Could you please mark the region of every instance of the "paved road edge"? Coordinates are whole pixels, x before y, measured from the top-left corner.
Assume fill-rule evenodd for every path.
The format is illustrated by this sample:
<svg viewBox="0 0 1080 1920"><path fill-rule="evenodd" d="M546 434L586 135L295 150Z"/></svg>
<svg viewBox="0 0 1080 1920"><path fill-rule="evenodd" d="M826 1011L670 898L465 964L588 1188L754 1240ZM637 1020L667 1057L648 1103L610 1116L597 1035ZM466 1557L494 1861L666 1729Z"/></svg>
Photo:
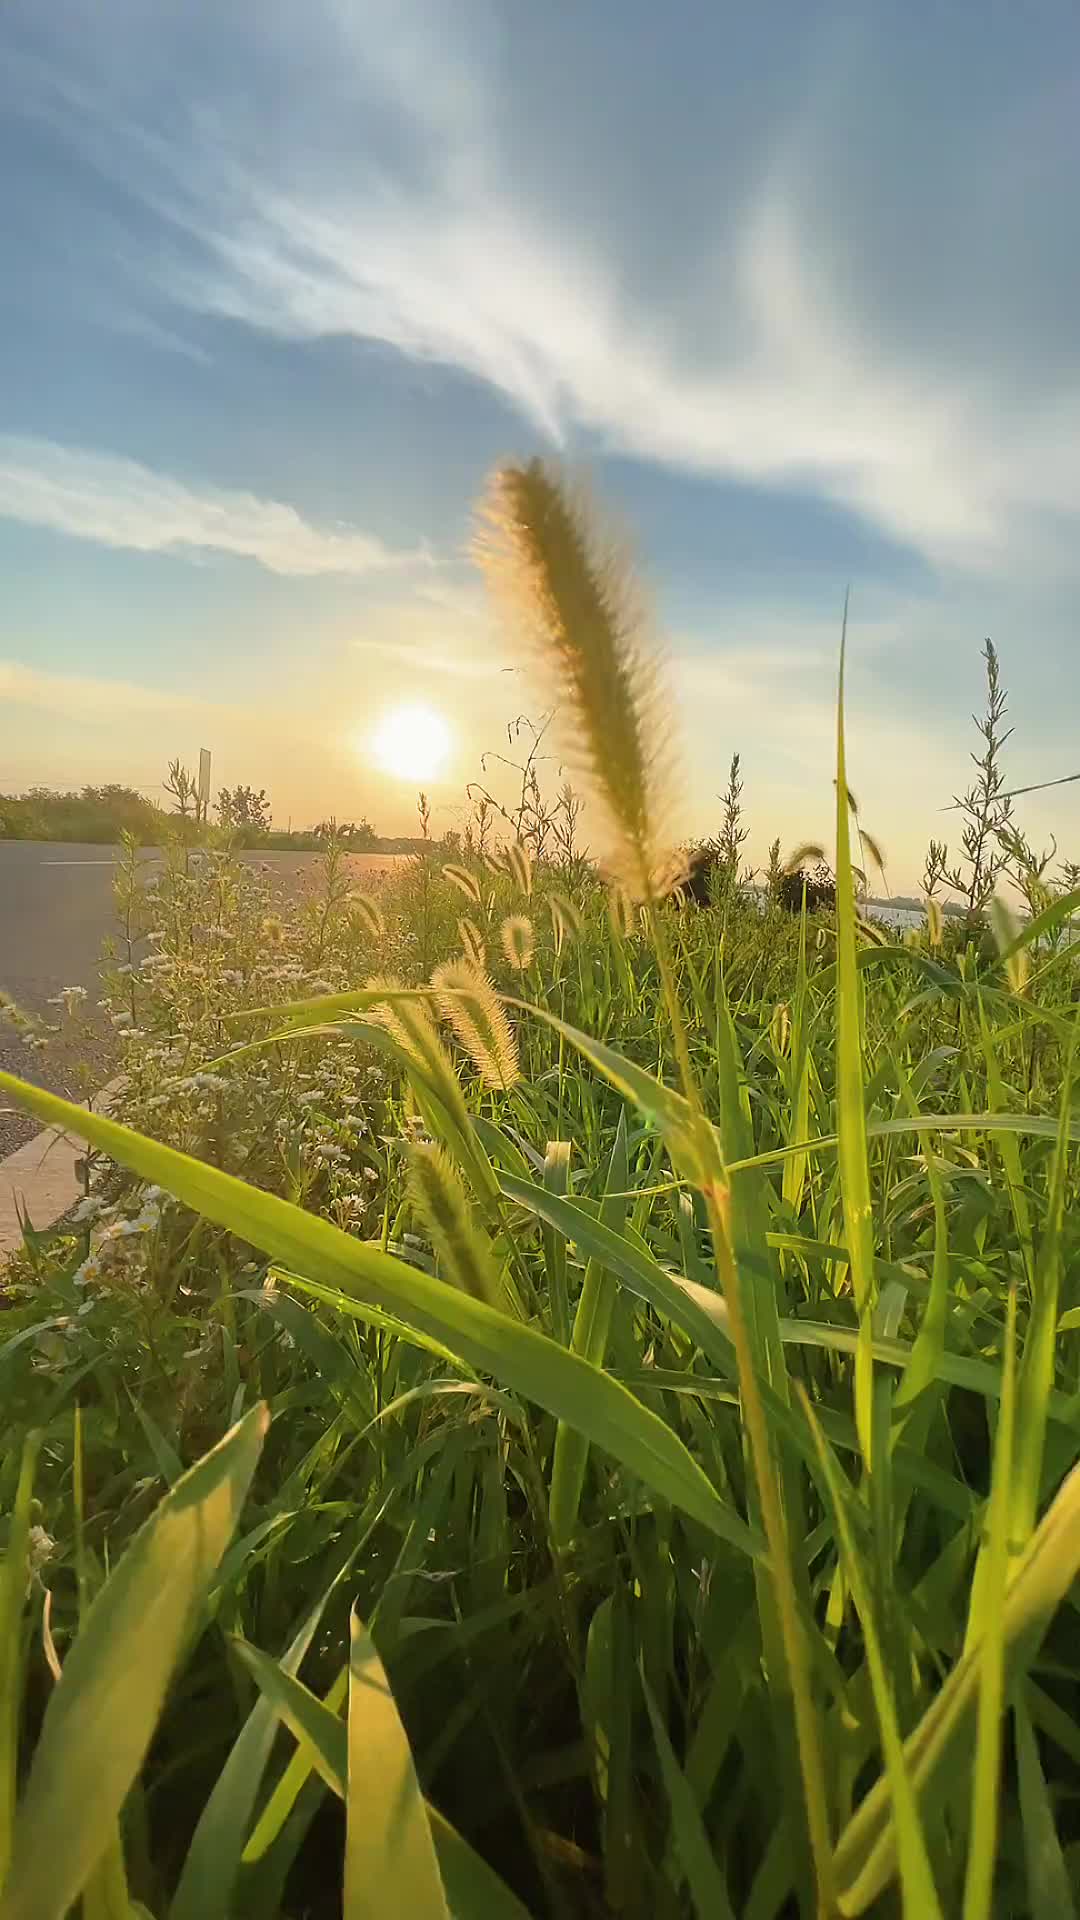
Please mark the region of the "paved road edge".
<svg viewBox="0 0 1080 1920"><path fill-rule="evenodd" d="M46 1128L0 1161L0 1260L23 1245L21 1215L28 1216L33 1227L44 1231L80 1200L84 1187L75 1168L87 1151L85 1144L56 1128ZM121 1082L114 1078L94 1096L94 1107L103 1107Z"/></svg>

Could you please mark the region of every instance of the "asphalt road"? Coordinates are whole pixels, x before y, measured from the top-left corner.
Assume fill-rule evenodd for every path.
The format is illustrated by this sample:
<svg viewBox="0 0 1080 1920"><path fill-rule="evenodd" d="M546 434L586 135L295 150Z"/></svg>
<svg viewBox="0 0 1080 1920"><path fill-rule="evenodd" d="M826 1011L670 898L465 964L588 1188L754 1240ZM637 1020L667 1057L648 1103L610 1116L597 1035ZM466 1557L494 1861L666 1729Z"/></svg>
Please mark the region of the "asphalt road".
<svg viewBox="0 0 1080 1920"><path fill-rule="evenodd" d="M84 986L89 1030L72 1046L53 1041L45 1051L28 1050L8 1021L0 1020L0 1067L78 1100L109 1079L112 1059L111 1030L96 1006L102 949L105 939L118 931L113 909L113 886L119 848L0 839L0 986L28 1011L57 1017L49 1001L66 986ZM317 886L320 855L256 851L242 856L263 868L275 892L294 898ZM0 1159L38 1131L35 1123L0 1101ZM349 857L360 885L364 874L391 869L398 855L354 855ZM153 863L160 857L154 849L143 849L140 857Z"/></svg>

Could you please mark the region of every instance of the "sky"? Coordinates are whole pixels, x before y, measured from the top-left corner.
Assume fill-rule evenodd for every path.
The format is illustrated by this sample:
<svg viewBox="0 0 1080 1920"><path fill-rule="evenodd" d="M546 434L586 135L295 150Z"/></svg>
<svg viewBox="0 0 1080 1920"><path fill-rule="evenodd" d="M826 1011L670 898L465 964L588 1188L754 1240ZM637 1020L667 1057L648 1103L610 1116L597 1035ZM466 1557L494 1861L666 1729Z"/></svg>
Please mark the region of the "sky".
<svg viewBox="0 0 1080 1920"><path fill-rule="evenodd" d="M998 646L1014 727L1006 769L1017 787L1078 771L1076 595L1080 582L1080 229L1075 190L1080 24L1074 0L875 0L875 5L705 0L304 0L8 0L0 15L0 791L114 778L157 792L168 760L212 749L215 781L267 787L278 825L367 815L385 832L408 830L416 782L377 769L370 739L397 703L423 701L445 717L453 748L431 792L436 830L464 824L464 786L516 716L544 706L469 557L476 502L495 463L542 453L578 469L635 545L662 638L678 739L678 824L690 836L715 830L730 754L740 752L753 857L831 832L838 643L844 592L851 589L847 709L851 782L897 891L917 886L927 840L957 832L946 805L967 780L986 635ZM1018 804L1030 838L1080 859L1080 797L1069 787Z"/></svg>

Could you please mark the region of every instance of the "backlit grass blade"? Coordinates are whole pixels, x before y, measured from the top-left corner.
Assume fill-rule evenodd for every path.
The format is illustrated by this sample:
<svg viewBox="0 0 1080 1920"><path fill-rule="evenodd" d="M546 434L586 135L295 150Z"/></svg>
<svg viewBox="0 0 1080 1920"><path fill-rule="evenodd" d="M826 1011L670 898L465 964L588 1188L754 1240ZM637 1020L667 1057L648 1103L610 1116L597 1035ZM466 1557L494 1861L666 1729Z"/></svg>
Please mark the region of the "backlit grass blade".
<svg viewBox="0 0 1080 1920"><path fill-rule="evenodd" d="M233 1892L265 1768L269 1760L277 1728L276 1717L267 1699L257 1700L233 1746L199 1818L186 1855L183 1869L169 1911L169 1920L229 1920L233 1909ZM343 1567L307 1615L282 1658L282 1670L295 1675L308 1650L330 1595L346 1573Z"/></svg>
<svg viewBox="0 0 1080 1920"><path fill-rule="evenodd" d="M878 1631L867 1569L852 1530L846 1504L852 1497L806 1395L802 1392L803 1408L817 1446L821 1467L829 1492L832 1515L844 1573L859 1615L893 1809L897 1855L904 1900L904 1913L912 1920L942 1920L909 1768L903 1746L888 1665Z"/></svg>
<svg viewBox="0 0 1080 1920"><path fill-rule="evenodd" d="M848 603L845 599L837 701L836 824L837 967L836 1038L836 1094L840 1176L846 1239L850 1254L852 1283L860 1332L855 1368L855 1418L867 1470L872 1470L873 1390L872 1313L875 1296L873 1224L863 1084L863 1047L861 989L857 968L856 909L850 845L850 798L847 775L844 724L844 685Z"/></svg>
<svg viewBox="0 0 1080 1920"><path fill-rule="evenodd" d="M383 1920L390 1887L400 1911L421 1920L449 1920L449 1912L409 1746L381 1660L354 1610L350 1619L350 1674L348 1716L348 1750L343 1920Z"/></svg>
<svg viewBox="0 0 1080 1920"><path fill-rule="evenodd" d="M343 1802L348 1792L349 1733L336 1708L345 1702L347 1687L346 1673L333 1692L333 1703L320 1701L299 1681L261 1651L242 1641L235 1646L269 1703L295 1737L307 1762ZM483 1859L433 1806L424 1803L441 1879L454 1920L529 1920L526 1910ZM376 1909L380 1917L396 1899L396 1882L391 1879L389 1896L383 1887L383 1909Z"/></svg>
<svg viewBox="0 0 1080 1920"><path fill-rule="evenodd" d="M1067 1478L1032 1537L1006 1594L1002 1620L1005 1691L1014 1691L1038 1649L1053 1614L1080 1570L1080 1467ZM903 1746L908 1776L920 1800L930 1793L944 1766L959 1753L970 1754L971 1724L977 1700L982 1649L978 1644L963 1655ZM883 1776L866 1795L840 1838L835 1855L842 1914L855 1915L864 1913L894 1876L897 1857L890 1784Z"/></svg>
<svg viewBox="0 0 1080 1920"><path fill-rule="evenodd" d="M11 1862L0 1908L4 1920L62 1920L100 1859L153 1734L172 1670L198 1620L210 1582L234 1529L256 1467L268 1421L265 1408L257 1407L175 1485L143 1526L92 1603L49 1701L16 1822Z"/></svg>
<svg viewBox="0 0 1080 1920"><path fill-rule="evenodd" d="M969 1847L965 1882L963 1920L990 1920L998 1839L1002 1724L1004 1703L1004 1633L1003 1610L1009 1571L1011 1484L1016 1404L1015 1336L1016 1328L1016 1300L1014 1291L1009 1296L1005 1341L1002 1396L997 1429L989 1506L988 1543L985 1564L984 1632L981 1646L975 1750L973 1766Z"/></svg>
<svg viewBox="0 0 1080 1920"><path fill-rule="evenodd" d="M556 1434L549 1492L549 1522L553 1543L559 1550L568 1548L576 1528L588 1457L588 1441L579 1429L560 1422ZM604 1367L617 1281L595 1254L587 1262L573 1326L571 1350L595 1366ZM624 1108L620 1116L608 1170L605 1195L600 1211L600 1223L616 1233L625 1218L628 1167Z"/></svg>
<svg viewBox="0 0 1080 1920"><path fill-rule="evenodd" d="M654 1413L607 1374L528 1327L287 1202L168 1147L3 1073L0 1086L32 1112L82 1137L142 1177L173 1193L195 1210L307 1277L309 1293L362 1318L366 1303L442 1344L471 1369L480 1369L581 1430L659 1494L744 1552L757 1552L758 1541L738 1515L726 1505L676 1434Z"/></svg>

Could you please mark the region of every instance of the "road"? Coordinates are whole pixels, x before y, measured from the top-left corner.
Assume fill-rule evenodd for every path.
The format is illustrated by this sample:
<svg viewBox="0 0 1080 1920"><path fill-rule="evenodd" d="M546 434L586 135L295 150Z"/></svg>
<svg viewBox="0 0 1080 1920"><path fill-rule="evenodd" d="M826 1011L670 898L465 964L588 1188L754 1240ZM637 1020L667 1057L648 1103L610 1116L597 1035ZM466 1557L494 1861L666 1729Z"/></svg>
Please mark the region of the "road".
<svg viewBox="0 0 1080 1920"><path fill-rule="evenodd" d="M0 986L28 1011L56 1017L48 1002L66 986L84 986L91 1030L71 1046L54 1042L44 1051L29 1050L8 1022L0 1019L0 1067L78 1100L109 1078L112 1057L111 1030L96 1006L103 941L116 930L112 893L119 848L27 841L0 841ZM315 884L320 855L258 851L243 856L268 869L274 889L294 896ZM0 1103L0 1159L36 1133L36 1123ZM353 855L349 861L358 871L384 870L396 863L393 855ZM150 862L161 858L155 849L142 849L141 857Z"/></svg>

